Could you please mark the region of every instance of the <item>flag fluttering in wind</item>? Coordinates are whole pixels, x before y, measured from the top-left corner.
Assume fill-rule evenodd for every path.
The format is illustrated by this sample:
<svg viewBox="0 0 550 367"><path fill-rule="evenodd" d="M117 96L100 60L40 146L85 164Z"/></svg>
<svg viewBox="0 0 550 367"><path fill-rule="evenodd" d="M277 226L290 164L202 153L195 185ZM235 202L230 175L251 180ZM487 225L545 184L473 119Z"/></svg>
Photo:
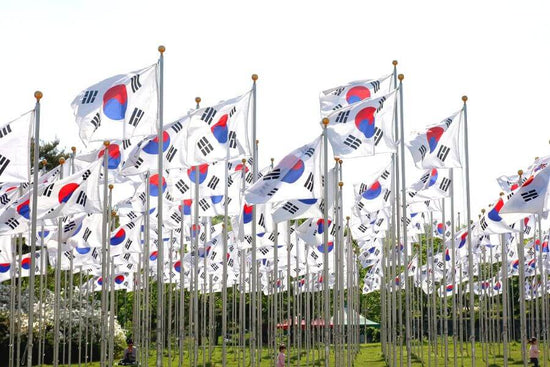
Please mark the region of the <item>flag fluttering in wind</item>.
<svg viewBox="0 0 550 367"><path fill-rule="evenodd" d="M91 141L95 141L115 139L122 140L128 139L134 136L145 136L155 134L158 129L158 99L157 64L126 74L122 74L111 77L89 87L79 93L73 101L71 105L73 109L81 140L86 144Z"/></svg>
<svg viewBox="0 0 550 367"><path fill-rule="evenodd" d="M32 128L32 124L34 120L34 111L29 111L18 118L0 127L0 182L9 182L13 183L22 182L29 182L30 166L30 135Z"/></svg>

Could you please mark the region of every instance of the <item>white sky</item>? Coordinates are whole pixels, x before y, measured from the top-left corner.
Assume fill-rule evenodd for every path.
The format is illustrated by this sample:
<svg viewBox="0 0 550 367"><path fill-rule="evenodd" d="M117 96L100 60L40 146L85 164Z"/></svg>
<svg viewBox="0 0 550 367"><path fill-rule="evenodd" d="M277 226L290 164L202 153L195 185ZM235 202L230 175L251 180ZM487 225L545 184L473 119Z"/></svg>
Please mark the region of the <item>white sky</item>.
<svg viewBox="0 0 550 367"><path fill-rule="evenodd" d="M84 1L72 0L42 1L4 1L0 3L1 86L0 91L0 122L7 122L34 106L33 91L43 90L41 136L45 141L58 137L64 146L81 146L70 104L78 92L90 85L113 75L138 69L157 61L157 45L165 44L165 122L170 122L194 106L194 96L201 96L204 106L244 93L251 85L250 74L258 73L258 137L260 141L260 166L267 164L270 157L280 158L293 149L314 139L320 133L318 92L357 79L375 78L391 72L393 58L399 61L399 72L405 74L405 131L420 130L426 125L435 123L461 107L461 95L468 94L473 214L497 197L499 190L494 177L527 167L534 157L548 154L550 133L547 116L550 55L549 48L550 24L548 20L550 6L546 2L472 1L449 2L443 1L141 1ZM371 158L344 162L346 188L380 167ZM412 167L407 175L409 183L420 175ZM351 203L347 193L345 208Z"/></svg>

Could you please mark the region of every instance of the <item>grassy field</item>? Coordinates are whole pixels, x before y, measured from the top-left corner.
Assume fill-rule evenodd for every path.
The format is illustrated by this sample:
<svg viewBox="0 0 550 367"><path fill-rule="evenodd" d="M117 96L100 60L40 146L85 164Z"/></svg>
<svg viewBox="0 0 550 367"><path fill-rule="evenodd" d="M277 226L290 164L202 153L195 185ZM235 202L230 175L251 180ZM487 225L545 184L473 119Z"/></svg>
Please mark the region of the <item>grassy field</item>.
<svg viewBox="0 0 550 367"><path fill-rule="evenodd" d="M418 344L413 344L413 352L411 356L412 366L454 366L454 359L452 341L449 341L449 357L446 364L442 347L438 347L437 365L434 352L430 353L430 363L428 363L428 346L424 345L422 349ZM381 367L386 366L379 342L369 344L362 344L353 365L359 367ZM490 348L486 348L482 356L482 345L478 344L476 348L476 359L475 366L497 367L503 365L502 345L493 344ZM208 347L206 351L205 365L203 365L202 348L199 348L198 366L218 367L222 366L221 346L215 346L212 352L212 362L208 363ZM520 343L509 343L509 365L514 366L522 365L520 347ZM287 361L287 366L307 366L307 355L303 351L298 364L298 356L296 351L291 350L288 354ZM236 349L228 348L227 366L243 366L242 354ZM324 366L323 351L315 349L309 356L309 366ZM467 351L469 345L465 344L463 356L457 355L457 365L461 367L472 367L471 358ZM163 366L172 367L178 367L178 351L174 348L171 359L164 355ZM265 349L262 352L261 367L273 366L273 355ZM405 348L403 348L403 353L401 358L399 349L396 350L396 365L400 365L399 360L403 357L403 365L407 366ZM192 355L185 349L183 366L192 366ZM156 351L151 351L148 366L156 366ZM99 361L94 363L82 364L82 366L99 367ZM331 366L334 366L334 354L331 352ZM247 357L245 366L249 366L250 362ZM245 354L248 358L248 348ZM420 360L423 355L424 363ZM483 355L490 356L483 359ZM544 363L541 358L540 365ZM72 366L78 366L77 362ZM146 366L143 362L140 366Z"/></svg>

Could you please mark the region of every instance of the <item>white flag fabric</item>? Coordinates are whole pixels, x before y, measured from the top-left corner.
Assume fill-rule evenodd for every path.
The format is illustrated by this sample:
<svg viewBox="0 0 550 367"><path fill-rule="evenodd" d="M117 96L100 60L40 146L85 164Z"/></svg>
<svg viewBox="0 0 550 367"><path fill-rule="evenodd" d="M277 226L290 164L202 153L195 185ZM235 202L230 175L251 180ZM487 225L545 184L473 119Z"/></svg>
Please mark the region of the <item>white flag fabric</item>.
<svg viewBox="0 0 550 367"><path fill-rule="evenodd" d="M320 198L322 195L320 160L321 154L321 136L312 142L301 147L293 151L284 158L270 171L266 174L247 190L245 194L245 199L248 204L261 204L270 201L281 201L291 199L311 199Z"/></svg>
<svg viewBox="0 0 550 367"><path fill-rule="evenodd" d="M528 178L520 187L513 191L509 200L505 203L499 213L537 213L542 214L543 211L548 210L548 197L547 199L550 174L550 167L545 167Z"/></svg>
<svg viewBox="0 0 550 367"><path fill-rule="evenodd" d="M460 156L459 139L462 115L461 111L455 113L438 124L430 127L424 132L416 134L414 138L406 144L410 151L417 168L423 169L436 168L445 168L462 167Z"/></svg>
<svg viewBox="0 0 550 367"><path fill-rule="evenodd" d="M221 102L211 107L203 108L194 111L188 123L184 125L185 145L186 153L184 159L188 167L194 165L238 158L251 155L252 145L249 135L250 129L248 115L251 96L251 91L241 96Z"/></svg>
<svg viewBox="0 0 550 367"><path fill-rule="evenodd" d="M90 141L108 140L117 139L121 140L128 139L134 136L144 136L153 134L157 132L158 110L157 63L143 69L126 74L122 74L111 77L91 86L80 92L71 104L79 130L81 140L86 144Z"/></svg>
<svg viewBox="0 0 550 367"><path fill-rule="evenodd" d="M334 155L349 158L374 155L376 153L382 153L395 152L396 144L393 135L393 123L396 94L395 91L375 99L369 99L356 103L335 111L327 116L329 123L327 130L328 138L334 151Z"/></svg>
<svg viewBox="0 0 550 367"><path fill-rule="evenodd" d="M431 168L433 169L426 170L419 180L411 185L408 191L408 198L407 202L410 203L429 200L437 200L445 197L449 197L450 193L451 183L450 171L447 169L441 169Z"/></svg>
<svg viewBox="0 0 550 367"><path fill-rule="evenodd" d="M34 110L24 114L18 118L0 127L0 182L8 182L12 183L25 182L30 182L29 178L30 170L30 135L32 128L32 124L34 121Z"/></svg>
<svg viewBox="0 0 550 367"><path fill-rule="evenodd" d="M392 78L390 77L394 74L389 74L378 79L372 80L366 80L354 81L342 86L326 90L320 93L319 99L320 101L321 114L323 117L328 115L335 111L350 105L367 99L371 99L378 95L389 93L393 88Z"/></svg>

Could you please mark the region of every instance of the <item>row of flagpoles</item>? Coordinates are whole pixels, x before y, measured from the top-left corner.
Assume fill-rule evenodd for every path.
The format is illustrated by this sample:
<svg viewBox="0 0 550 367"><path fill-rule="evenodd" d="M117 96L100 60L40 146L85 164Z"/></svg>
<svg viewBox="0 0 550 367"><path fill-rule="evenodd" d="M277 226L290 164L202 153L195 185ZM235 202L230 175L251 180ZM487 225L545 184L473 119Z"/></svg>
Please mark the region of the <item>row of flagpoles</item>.
<svg viewBox="0 0 550 367"><path fill-rule="evenodd" d="M162 366L164 352L177 342L179 366L183 363L187 337L193 342L188 354L192 365L199 365L199 336L214 331L216 294L221 294L222 365L227 365L229 320L239 320L239 361L256 366L262 357L263 331L267 324L270 356L275 359L277 344L284 341L295 350L306 349L306 365L314 364L312 349L316 345L325 365L351 365L358 350L361 294L378 293L380 298L382 351L388 365L411 365L413 353L437 364L438 345L443 345L445 360L449 360L448 339L450 296L454 365L458 366L458 348L469 338L471 364L476 365L476 340L486 342L488 333L502 342L504 366L508 364L508 327L515 316L508 278L517 275L522 357L526 364L527 315L526 300L546 324L548 317L546 256L548 236L542 234L541 218L547 210L546 195L549 178L548 157L538 158L524 173L499 179L506 193L474 222L470 213L467 98L463 96L463 108L407 141L404 134L403 75L397 75L397 61L391 74L378 79L358 81L321 92L321 134L317 139L292 151L277 163L260 170L256 129L256 74L250 92L202 109L198 97L196 108L166 126L163 120L164 46L159 46L159 62L138 71L109 78L82 91L72 103L81 138L90 152L72 156L51 171L39 173L40 92L36 92L35 109L0 128L0 235L0 281L10 281L10 315L20 315L10 318L10 367L21 361L22 277L28 276L27 365L44 362L44 312L48 262L55 268L53 365L57 366L67 353L60 353L61 307L72 310L75 290L81 306L84 299L94 304L94 292L100 292L99 353L101 366L113 365L118 294L133 293L133 335L140 348L139 360L147 366L151 342L156 342L156 365ZM354 186L353 218L343 216L343 159L373 156L386 157L388 167ZM454 176L458 168L463 172L466 212L465 225L455 223ZM93 348L88 349L88 326L80 315L78 361L93 359ZM420 180L407 186L406 146L416 167L423 170ZM526 247L524 233L537 221L538 238ZM501 325L485 324L482 316L496 311ZM429 354L424 358L424 314L427 318ZM542 337L547 351L547 328L529 328ZM34 346L35 313L38 313L38 347ZM30 132L34 132L32 166L30 152ZM476 330L483 325L485 336L476 338ZM38 277L38 312L34 311ZM72 364L70 337L67 361ZM502 298L492 311L493 297ZM434 228L433 214L441 218ZM157 304L152 306L154 284ZM23 254L23 242L31 249ZM61 289L63 270L67 279ZM287 327L286 339L279 332ZM229 306L230 289L234 307Z"/></svg>

